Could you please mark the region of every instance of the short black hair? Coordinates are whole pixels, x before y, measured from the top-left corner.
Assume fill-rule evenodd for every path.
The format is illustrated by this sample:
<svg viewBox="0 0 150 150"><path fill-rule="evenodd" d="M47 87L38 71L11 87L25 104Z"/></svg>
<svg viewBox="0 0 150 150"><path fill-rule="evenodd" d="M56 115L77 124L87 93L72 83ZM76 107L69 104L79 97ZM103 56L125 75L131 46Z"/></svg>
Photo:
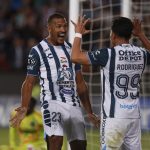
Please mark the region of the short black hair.
<svg viewBox="0 0 150 150"><path fill-rule="evenodd" d="M48 24L50 24L53 20L54 19L59 19L60 18L65 19L65 18L62 14L58 13L55 13L51 15L48 17Z"/></svg>
<svg viewBox="0 0 150 150"><path fill-rule="evenodd" d="M113 20L111 28L112 32L113 32L120 37L127 39L127 40L131 38L133 28L133 24L131 20L129 18L123 17L119 17Z"/></svg>

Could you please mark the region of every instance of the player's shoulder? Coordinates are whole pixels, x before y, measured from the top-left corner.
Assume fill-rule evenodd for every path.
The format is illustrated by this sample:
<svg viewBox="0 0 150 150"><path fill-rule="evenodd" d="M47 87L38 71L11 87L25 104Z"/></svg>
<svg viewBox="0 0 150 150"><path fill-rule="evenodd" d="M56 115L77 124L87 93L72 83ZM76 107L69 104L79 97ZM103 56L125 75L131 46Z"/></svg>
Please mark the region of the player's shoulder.
<svg viewBox="0 0 150 150"><path fill-rule="evenodd" d="M38 51L40 46L45 47L43 46L47 45L47 41L46 43L45 39L42 39L42 40L32 47L31 49L33 49L37 51Z"/></svg>

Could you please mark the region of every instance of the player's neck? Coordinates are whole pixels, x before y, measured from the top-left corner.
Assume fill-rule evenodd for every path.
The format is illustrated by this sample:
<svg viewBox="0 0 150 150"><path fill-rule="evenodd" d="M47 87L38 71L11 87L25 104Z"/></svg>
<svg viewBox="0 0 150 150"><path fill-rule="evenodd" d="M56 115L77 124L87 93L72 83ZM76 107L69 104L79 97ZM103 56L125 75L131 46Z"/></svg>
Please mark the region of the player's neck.
<svg viewBox="0 0 150 150"><path fill-rule="evenodd" d="M59 44L52 39L51 36L47 36L49 37L46 37L47 42L51 45L57 46L61 45Z"/></svg>
<svg viewBox="0 0 150 150"><path fill-rule="evenodd" d="M46 37L47 42L51 45L55 45L55 44L49 35L48 37Z"/></svg>
<svg viewBox="0 0 150 150"><path fill-rule="evenodd" d="M129 40L124 39L120 38L117 40L116 39L115 46L118 45L125 44L129 44Z"/></svg>

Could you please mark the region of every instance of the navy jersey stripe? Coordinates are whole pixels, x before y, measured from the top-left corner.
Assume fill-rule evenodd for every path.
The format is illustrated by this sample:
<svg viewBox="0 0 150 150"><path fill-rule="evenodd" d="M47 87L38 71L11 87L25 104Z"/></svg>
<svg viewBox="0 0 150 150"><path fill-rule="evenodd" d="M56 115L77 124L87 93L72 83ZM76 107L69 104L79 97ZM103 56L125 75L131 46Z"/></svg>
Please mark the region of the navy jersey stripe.
<svg viewBox="0 0 150 150"><path fill-rule="evenodd" d="M57 74L60 67L61 67L59 59L55 51L54 47L48 44L49 47L55 60L57 70ZM59 95L61 96L62 102L66 102L65 98L61 92L61 90L64 88L60 86L59 87L59 92L60 90Z"/></svg>
<svg viewBox="0 0 150 150"><path fill-rule="evenodd" d="M107 116L105 112L104 107L105 95L105 76L103 71L103 94L102 92L103 96L102 105L103 117L106 118Z"/></svg>
<svg viewBox="0 0 150 150"><path fill-rule="evenodd" d="M72 62L71 64L70 56L65 47L65 45L63 45L62 48L63 49L66 56L68 60L69 66L71 69L72 67ZM75 96L76 95L72 94L72 98L73 106L76 106L75 100ZM71 89L74 91L75 94L74 88ZM73 70L74 69L72 69L72 70Z"/></svg>
<svg viewBox="0 0 150 150"><path fill-rule="evenodd" d="M143 52L144 64L143 70L142 73L143 74L144 69L145 69L147 57L146 59L146 52L144 50Z"/></svg>
<svg viewBox="0 0 150 150"><path fill-rule="evenodd" d="M50 68L46 55L44 52L42 47L41 44L38 44L37 46L40 52L44 62L46 69L47 73L47 77L49 81L49 88L52 96L52 100L56 100L56 97L54 91L53 82L52 81Z"/></svg>
<svg viewBox="0 0 150 150"><path fill-rule="evenodd" d="M67 42L66 42L69 46L71 49L72 47L71 43Z"/></svg>
<svg viewBox="0 0 150 150"><path fill-rule="evenodd" d="M114 89L114 75L115 65L115 61L116 53L114 48L112 48L111 51L110 65L109 70L109 74L110 88L111 98L110 113L109 115L112 119L114 117L115 105Z"/></svg>
<svg viewBox="0 0 150 150"><path fill-rule="evenodd" d="M62 45L62 49L63 49L66 56L68 60L69 66L71 68L72 68L72 64L70 58L70 56L65 47L65 45Z"/></svg>

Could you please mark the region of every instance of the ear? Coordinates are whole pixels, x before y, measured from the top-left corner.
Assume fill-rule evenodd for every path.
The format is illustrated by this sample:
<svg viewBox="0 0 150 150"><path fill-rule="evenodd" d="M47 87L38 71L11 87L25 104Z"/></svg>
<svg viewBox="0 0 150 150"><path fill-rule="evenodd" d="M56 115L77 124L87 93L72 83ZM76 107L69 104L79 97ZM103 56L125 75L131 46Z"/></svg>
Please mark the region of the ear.
<svg viewBox="0 0 150 150"><path fill-rule="evenodd" d="M116 34L113 32L111 33L112 39L115 39L116 38Z"/></svg>
<svg viewBox="0 0 150 150"><path fill-rule="evenodd" d="M47 25L47 28L50 33L52 29L51 25Z"/></svg>

